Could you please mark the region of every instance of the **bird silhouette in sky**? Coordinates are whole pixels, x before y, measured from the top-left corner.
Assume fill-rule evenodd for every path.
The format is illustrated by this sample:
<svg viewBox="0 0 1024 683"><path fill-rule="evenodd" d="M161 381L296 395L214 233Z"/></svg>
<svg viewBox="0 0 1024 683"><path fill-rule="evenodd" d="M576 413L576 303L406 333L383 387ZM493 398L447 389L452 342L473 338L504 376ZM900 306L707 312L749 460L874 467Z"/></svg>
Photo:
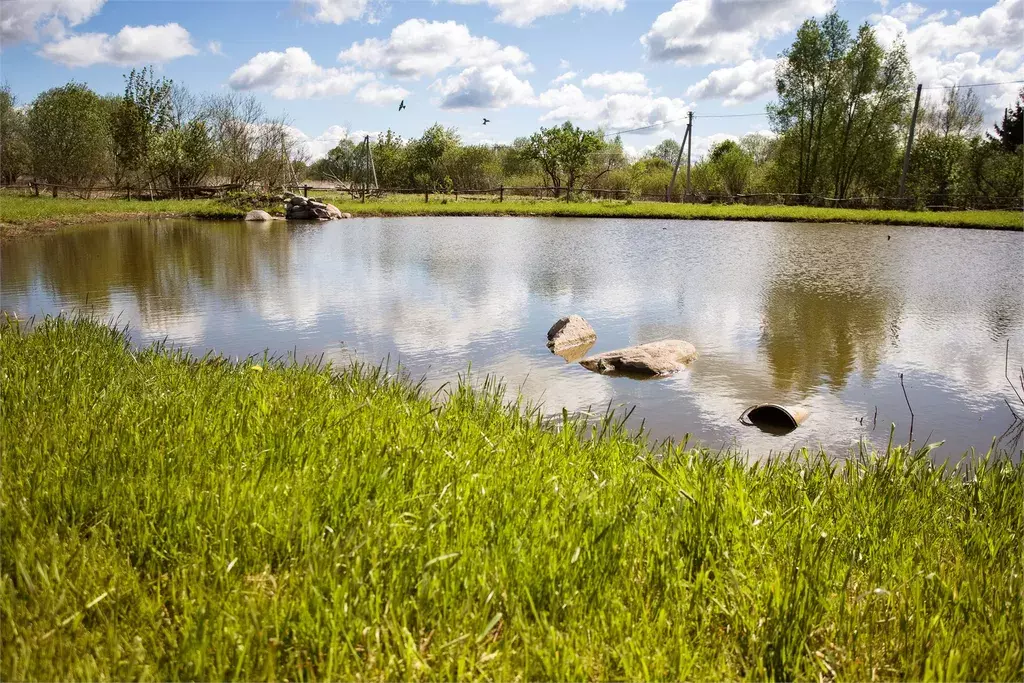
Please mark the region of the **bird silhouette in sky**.
<svg viewBox="0 0 1024 683"><path fill-rule="evenodd" d="M403 110L407 107L406 106L403 99L400 103L399 108L398 106L398 111L402 111Z"/></svg>
<svg viewBox="0 0 1024 683"><path fill-rule="evenodd" d="M490 121L489 119L485 118L483 118L483 125L487 125Z"/></svg>

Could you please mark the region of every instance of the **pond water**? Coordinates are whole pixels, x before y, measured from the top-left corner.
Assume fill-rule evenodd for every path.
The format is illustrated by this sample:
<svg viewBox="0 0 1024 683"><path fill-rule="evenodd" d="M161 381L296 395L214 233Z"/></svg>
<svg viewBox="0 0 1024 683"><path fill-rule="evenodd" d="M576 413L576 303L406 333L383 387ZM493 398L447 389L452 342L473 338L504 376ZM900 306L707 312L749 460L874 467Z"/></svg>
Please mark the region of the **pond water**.
<svg viewBox="0 0 1024 683"><path fill-rule="evenodd" d="M902 372L913 410L915 442L946 440L940 453L957 456L972 447L983 451L1012 424L1004 399L1017 401L1003 376L1006 339L1010 340L1010 367L1024 365L1024 234L948 229L733 222L535 218L363 218L316 224L253 224L170 220L99 225L6 241L0 248L0 308L21 317L76 310L126 322L139 343L167 338L173 344L240 357L269 350L276 354L319 355L336 362L389 358L435 387L472 367L473 375L497 374L550 414L637 406L628 424L645 426L655 437L692 436L711 447L736 446L756 457L804 446L847 455L862 441L884 449L891 423L897 423L897 439L906 440L910 417L898 376ZM688 370L666 379L642 381L596 375L547 351L544 334L558 316L583 314L598 332L594 353L668 337L691 341L702 355ZM768 401L806 408L811 415L799 430L774 436L737 422L745 406ZM1020 442L1000 442L1019 457Z"/></svg>

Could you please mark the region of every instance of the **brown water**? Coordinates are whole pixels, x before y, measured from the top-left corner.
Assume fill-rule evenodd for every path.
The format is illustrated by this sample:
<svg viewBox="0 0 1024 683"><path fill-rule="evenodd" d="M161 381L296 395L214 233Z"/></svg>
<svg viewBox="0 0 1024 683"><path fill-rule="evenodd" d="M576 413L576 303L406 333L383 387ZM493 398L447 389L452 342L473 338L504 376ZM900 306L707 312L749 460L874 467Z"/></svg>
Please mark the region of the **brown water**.
<svg viewBox="0 0 1024 683"><path fill-rule="evenodd" d="M1005 342L1011 340L1011 366L1024 365L1024 234L946 229L724 222L441 217L362 219L310 225L167 221L108 224L9 241L0 246L0 307L21 317L76 309L129 324L137 342L167 339L174 344L241 357L263 353L315 355L345 363L354 356L376 362L387 356L436 386L472 366L473 375L499 374L550 413L637 405L630 422L660 437L690 434L711 446L736 445L756 456L806 445L846 454L861 440L884 448L892 421L901 440L907 437L910 416L898 380L902 371L915 415L915 442L946 440L945 455L986 448L1012 424L1004 399L1017 401L1003 376ZM599 376L549 353L544 344L547 327L567 312L585 315L599 333L593 353L669 337L692 341L701 354L690 370L669 378L647 382ZM777 437L738 423L744 407L766 400L808 408L811 417L795 432ZM1001 442L1018 455L1020 442Z"/></svg>

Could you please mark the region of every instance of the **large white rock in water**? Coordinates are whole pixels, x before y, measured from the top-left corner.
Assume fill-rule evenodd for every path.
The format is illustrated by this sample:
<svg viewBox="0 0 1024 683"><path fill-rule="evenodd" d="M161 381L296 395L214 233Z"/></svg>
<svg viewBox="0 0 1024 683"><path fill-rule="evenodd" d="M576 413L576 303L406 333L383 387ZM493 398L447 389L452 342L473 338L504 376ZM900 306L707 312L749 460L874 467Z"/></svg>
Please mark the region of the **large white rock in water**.
<svg viewBox="0 0 1024 683"><path fill-rule="evenodd" d="M548 345L552 350L581 345L596 339L596 333L589 323L581 316L574 314L560 318L550 329L547 334Z"/></svg>
<svg viewBox="0 0 1024 683"><path fill-rule="evenodd" d="M343 213L335 206L333 204L327 203L326 208L331 219L340 219L345 217Z"/></svg>
<svg viewBox="0 0 1024 683"><path fill-rule="evenodd" d="M603 353L581 360L580 364L589 370L603 374L616 374L652 377L668 375L682 369L697 357L696 349L692 344L679 340L663 340Z"/></svg>
<svg viewBox="0 0 1024 683"><path fill-rule="evenodd" d="M245 219L247 221L270 221L274 219L268 212L261 210L252 210L246 214Z"/></svg>

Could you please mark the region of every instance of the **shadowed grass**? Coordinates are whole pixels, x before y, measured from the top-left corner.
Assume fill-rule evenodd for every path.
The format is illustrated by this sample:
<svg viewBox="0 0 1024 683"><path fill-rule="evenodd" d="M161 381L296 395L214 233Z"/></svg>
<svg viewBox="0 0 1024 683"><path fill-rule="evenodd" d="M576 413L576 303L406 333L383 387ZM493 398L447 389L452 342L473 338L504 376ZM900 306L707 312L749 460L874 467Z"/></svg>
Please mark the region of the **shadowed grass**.
<svg viewBox="0 0 1024 683"><path fill-rule="evenodd" d="M120 332L90 322L50 318L28 333L11 322L0 323L1 579L2 679L20 679L559 679L1022 679L1024 467L982 456L948 469L932 465L925 450L840 462L809 453L759 464L673 444L653 450L612 417L592 426L568 417L544 427L537 413L504 403L499 385L453 387L443 404L375 367L330 368L253 359L237 364L160 348L133 350Z"/></svg>
<svg viewBox="0 0 1024 683"><path fill-rule="evenodd" d="M568 203L548 200L510 199L505 202L443 198L433 195L429 204L414 195L393 197L382 200L369 200L364 204L346 195L313 192L319 197L333 202L343 211L359 216L467 215L650 218L705 220L749 220L814 222L840 222L897 225L914 225L1019 230L1024 230L1024 213L1017 211L951 211L947 212L840 209L793 206L762 206L606 201ZM0 223L5 224L4 231L9 234L87 221L123 219L150 216L178 216L214 219L239 219L245 216L244 210L213 200L163 200L151 202L116 199L77 200L44 197L4 196L0 198ZM283 213L283 205L275 211Z"/></svg>

